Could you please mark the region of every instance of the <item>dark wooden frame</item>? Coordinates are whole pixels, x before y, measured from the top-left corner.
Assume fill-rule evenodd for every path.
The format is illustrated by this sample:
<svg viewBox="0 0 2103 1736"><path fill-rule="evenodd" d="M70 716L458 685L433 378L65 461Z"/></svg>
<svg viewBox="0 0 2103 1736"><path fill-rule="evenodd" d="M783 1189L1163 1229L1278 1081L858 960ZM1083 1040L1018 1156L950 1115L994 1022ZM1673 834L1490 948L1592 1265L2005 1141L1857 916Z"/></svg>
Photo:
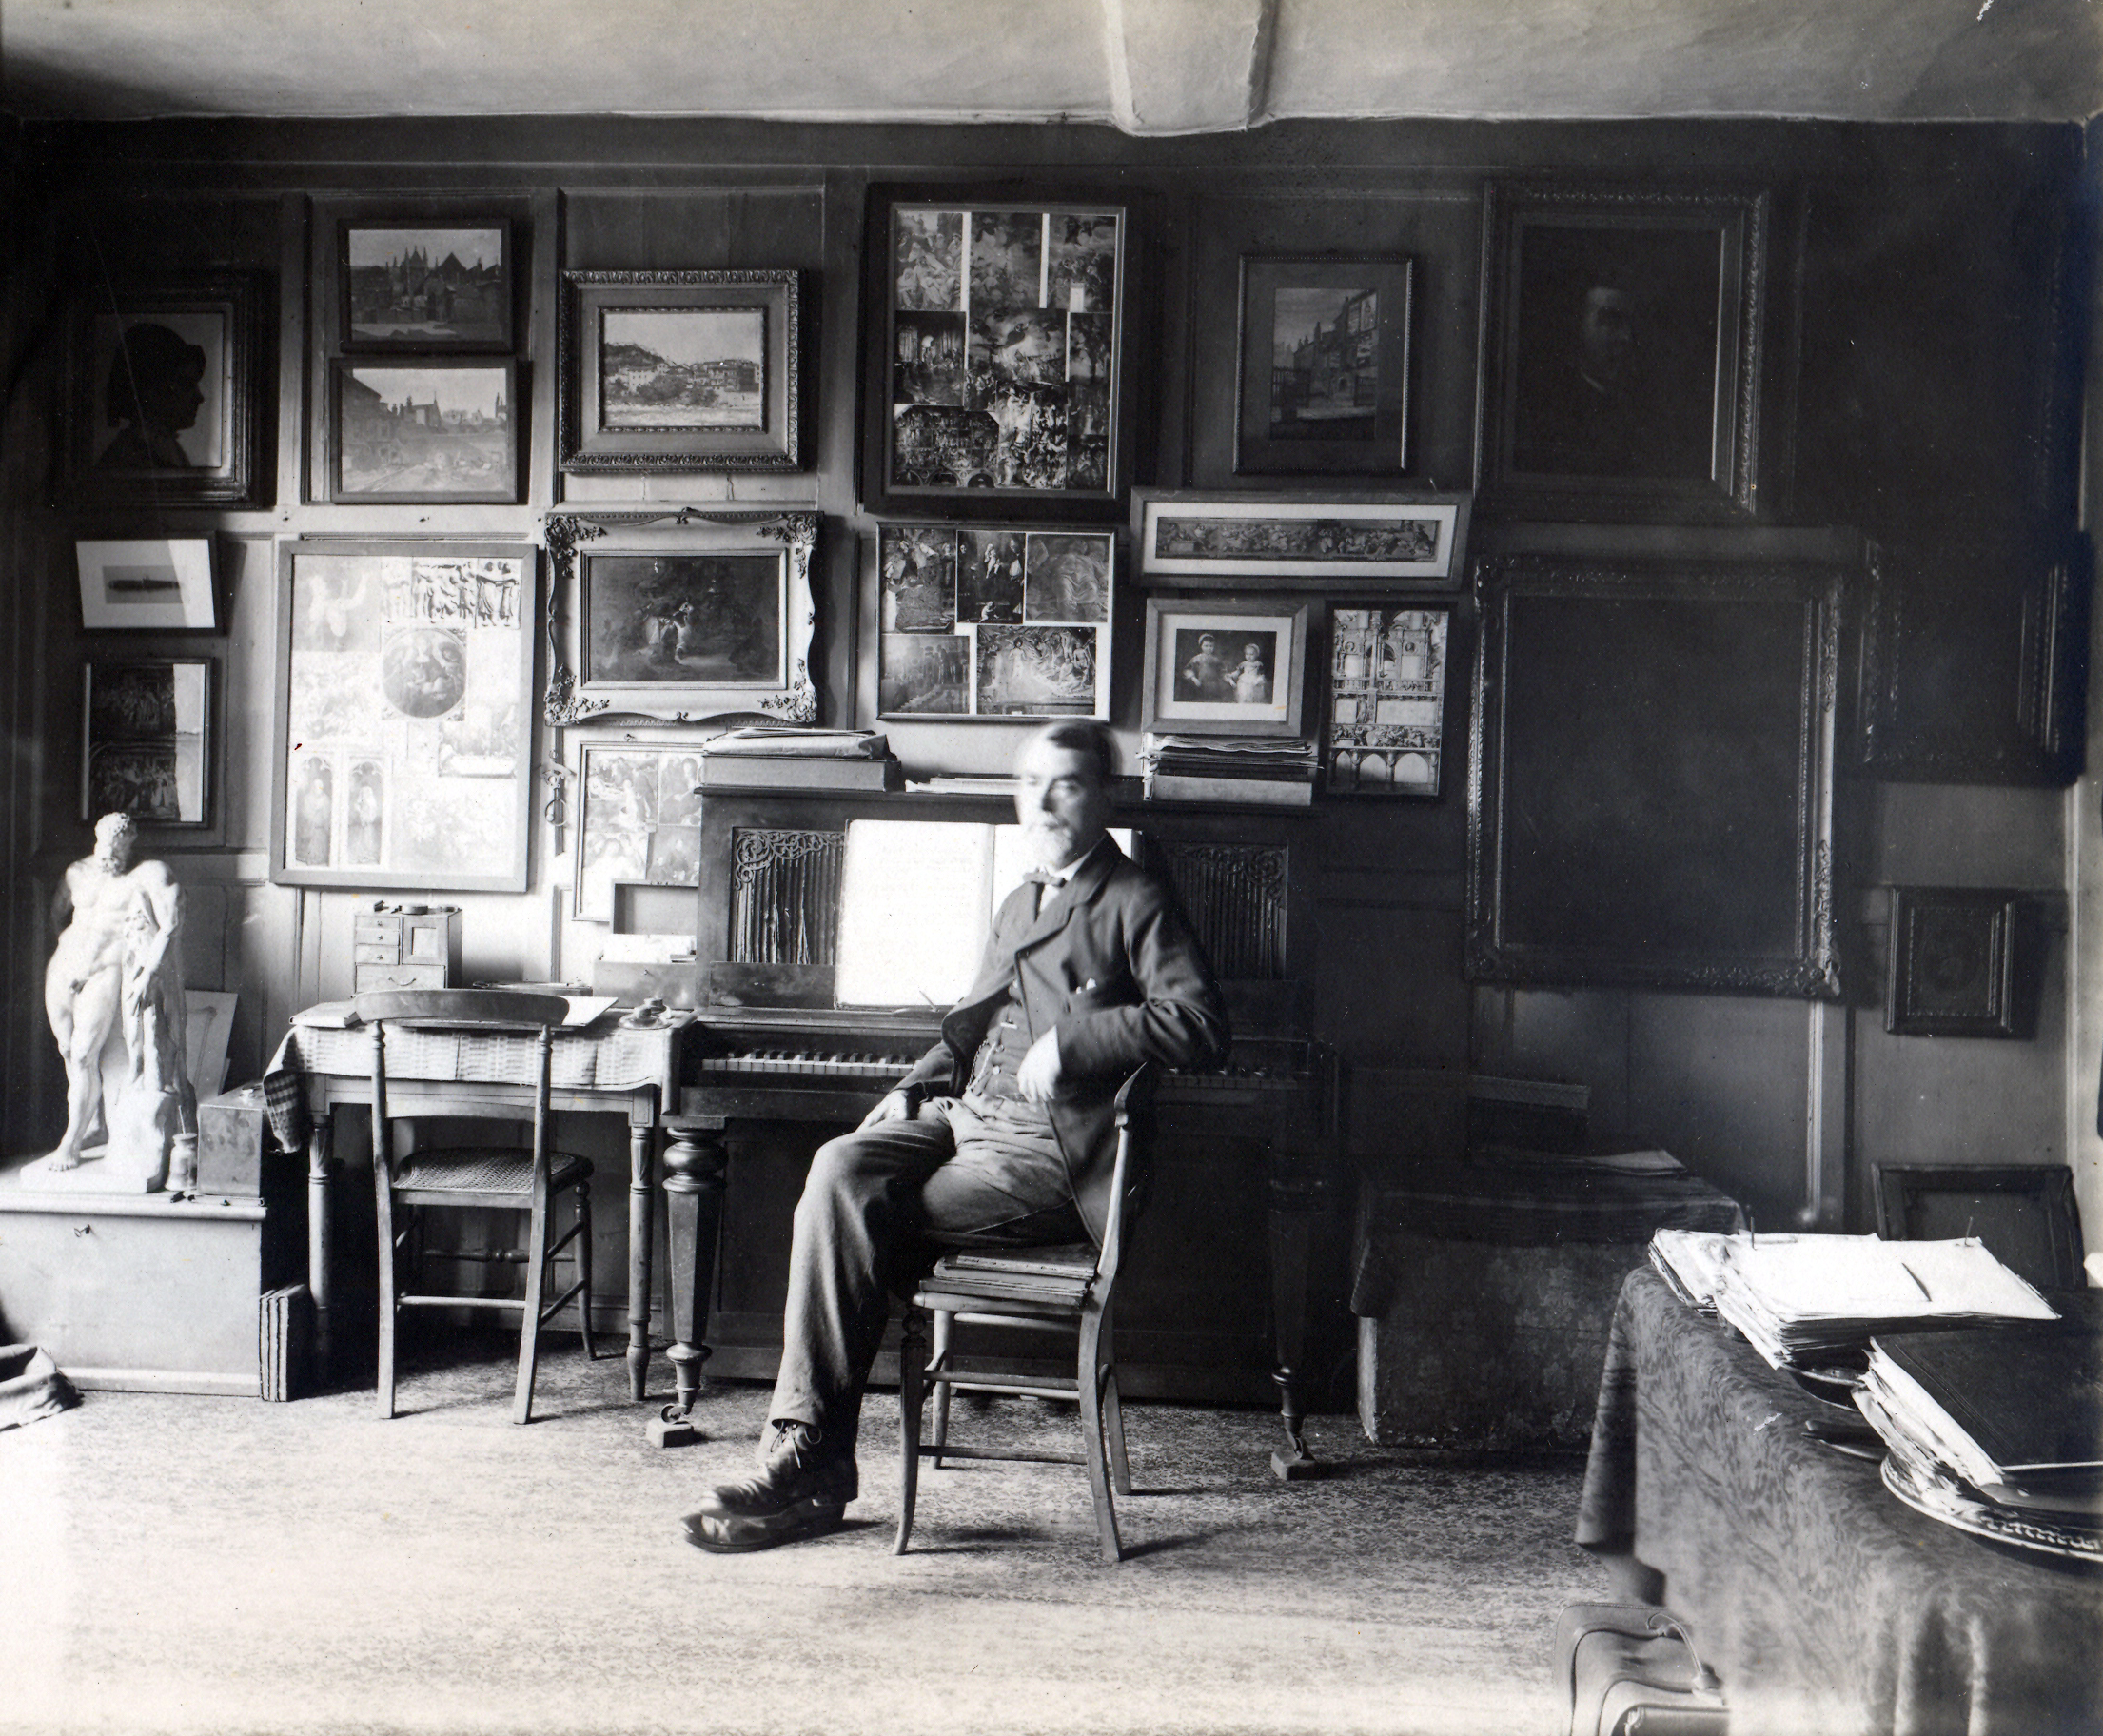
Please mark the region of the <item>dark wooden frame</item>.
<svg viewBox="0 0 2103 1736"><path fill-rule="evenodd" d="M1234 464L1236 474L1397 476L1408 471L1410 341L1413 323L1414 261L1405 255L1271 257L1249 255L1240 261ZM1277 292L1288 288L1344 288L1361 284L1376 290L1380 310L1373 333L1379 391L1373 408L1374 429L1367 437L1342 440L1288 439L1268 432L1274 366L1271 349Z"/></svg>
<svg viewBox="0 0 2103 1736"><path fill-rule="evenodd" d="M486 541L349 539L302 542L290 539L279 544L276 661L272 751L270 861L272 882L283 885L348 888L381 887L422 890L516 892L527 891L530 838L534 808L532 764L536 744L533 703L537 641L535 625L540 619L539 549L530 543ZM302 560L344 556L453 561L490 558L518 560L521 564L518 670L506 693L515 701L519 734L514 785L515 813L504 859L476 873L444 873L360 864L315 866L291 861L286 838L291 758L296 749L289 737L291 693L296 679L295 609L298 564ZM382 702L375 683L372 704L376 714Z"/></svg>
<svg viewBox="0 0 2103 1736"><path fill-rule="evenodd" d="M1143 490L1135 494L1132 529L1139 568L1149 582L1180 589L1309 590L1324 593L1405 594L1419 589L1456 590L1463 578L1472 505L1471 495L1441 493L1292 493ZM1228 522L1269 519L1307 525L1311 543L1304 550L1249 555L1162 553L1165 522L1177 517ZM1389 527L1415 523L1437 525L1438 555L1428 560L1346 558L1321 548L1321 537L1352 521Z"/></svg>
<svg viewBox="0 0 2103 1736"><path fill-rule="evenodd" d="M1905 1165L1873 1164L1873 1184L1877 1235L1886 1240L1936 1239L1951 1233L1975 1233L1975 1230L1918 1224L1916 1210L1936 1195L1956 1195L1973 1212L1998 1202L2009 1215L2040 1213L2052 1272L2031 1280L2054 1288L2080 1288L2083 1283L2083 1240L2071 1171L2062 1165ZM1931 1233L1925 1237L1912 1233L1916 1226Z"/></svg>
<svg viewBox="0 0 2103 1736"><path fill-rule="evenodd" d="M363 210L335 216L335 244L338 348L345 355L506 355L516 347L518 294L513 225L508 217L467 214L453 216ZM489 337L360 336L355 332L352 307L350 245L352 230L382 229L449 231L488 229L498 232L502 281L502 333Z"/></svg>
<svg viewBox="0 0 2103 1736"><path fill-rule="evenodd" d="M1102 521L1121 518L1130 484L1138 384L1136 360L1146 346L1134 338L1134 322L1148 303L1134 277L1144 268L1133 230L1140 209L1132 192L1063 189L1054 194L999 185L875 185L869 189L864 238L864 311L860 497L865 513L922 520L986 517ZM1030 211L1058 215L1111 215L1118 221L1116 276L1111 300L1111 369L1105 487L1086 489L902 483L894 481L893 384L898 312L894 289L894 214L903 209L976 212Z"/></svg>
<svg viewBox="0 0 2103 1736"><path fill-rule="evenodd" d="M344 504L516 503L521 499L521 470L526 445L521 434L525 410L521 399L521 364L507 357L462 357L382 356L361 354L337 358L330 363L325 447L326 499ZM467 372L498 369L504 375L507 410L505 482L501 486L419 491L346 489L344 481L344 381L356 370L377 368L417 372Z"/></svg>
<svg viewBox="0 0 2103 1736"><path fill-rule="evenodd" d="M1445 786L1445 773L1455 733L1450 726L1449 701L1454 689L1451 665L1458 638L1454 611L1444 603L1385 599L1356 599L1332 604L1327 613L1325 653L1327 667L1321 754L1326 797L1437 799ZM1391 743L1337 743L1336 713L1341 677L1338 667L1339 635L1335 618L1342 610L1361 608L1387 614L1411 613L1445 616L1444 653L1434 700L1439 717L1435 762L1429 786L1380 782L1361 776L1366 755L1422 751L1417 748ZM1339 751L1359 756L1346 778L1336 762Z"/></svg>
<svg viewBox="0 0 2103 1736"><path fill-rule="evenodd" d="M2003 888L1893 887L1884 1029L1900 1036L2017 1038L2025 1034L2025 983L2019 979L2023 951L2025 901L2021 894ZM1954 971L1960 979L1942 985L1934 979Z"/></svg>
<svg viewBox="0 0 2103 1736"><path fill-rule="evenodd" d="M1685 191L1543 184L1493 184L1485 203L1477 476L1483 492L1512 511L1569 519L1714 519L1754 513L1758 494L1770 197L1764 190L1727 187ZM1544 359L1521 354L1543 310L1523 296L1527 240L1533 236L1664 238L1684 235L1713 237L1719 267L1715 346L1707 367L1692 346L1681 357L1687 383L1705 376L1712 381L1707 407L1684 405L1688 423L1705 423L1710 449L1705 474L1648 474L1639 465L1597 472L1545 468L1519 447L1525 404L1544 404L1556 397ZM1650 429L1663 418L1658 405L1639 406L1629 424Z"/></svg>
<svg viewBox="0 0 2103 1736"><path fill-rule="evenodd" d="M1841 990L1834 899L1834 761L1845 564L1840 559L1781 559L1763 542L1739 559L1717 558L1713 532L1707 557L1518 553L1482 560L1475 575L1481 620L1470 758L1467 972L1472 978L1544 984L1620 984L1837 999ZM1676 757L1652 753L1651 742L1684 744Z"/></svg>
<svg viewBox="0 0 2103 1736"><path fill-rule="evenodd" d="M561 468L572 472L695 471L796 471L805 469L803 438L801 272L786 269L663 271L567 271L562 274L559 346L559 420ZM600 426L602 316L620 311L703 312L757 305L762 311L764 331L763 426L757 431L667 427L610 429Z"/></svg>
<svg viewBox="0 0 2103 1736"><path fill-rule="evenodd" d="M1313 612L1312 601L1301 597L1241 594L1231 598L1209 595L1168 597L1150 594L1146 600L1141 722L1145 731L1244 737L1298 737L1302 734L1309 633ZM1166 666L1160 650L1163 634L1174 630L1174 616L1194 616L1227 624L1245 617L1289 618L1291 641L1272 671L1273 705L1285 713L1278 720L1248 721L1233 717L1192 717L1161 710L1158 683ZM1282 699L1277 695L1281 682L1286 689Z"/></svg>
<svg viewBox="0 0 2103 1736"><path fill-rule="evenodd" d="M123 745L122 739L98 738L94 732L93 697L96 671L130 668L168 668L187 664L203 669L203 715L199 737L200 817L194 820L167 819L135 813L132 818L143 833L169 833L173 841L209 844L224 837L215 763L219 750L223 683L217 655L171 652L162 655L130 653L121 657L89 657L83 663L81 791L80 819L91 822L109 808L98 808L91 799L91 763L96 745Z"/></svg>
<svg viewBox="0 0 2103 1736"><path fill-rule="evenodd" d="M269 414L271 368L267 366L270 299L267 277L261 272L217 271L177 274L116 286L95 301L76 300L70 310L67 353L66 421L62 473L66 498L82 505L211 506L235 509L265 506L274 496L273 417ZM216 315L226 323L219 379L209 385L219 409L224 448L222 463L210 468L98 469L95 436L103 412L108 375L94 339L98 320L114 317L121 327L157 316Z"/></svg>

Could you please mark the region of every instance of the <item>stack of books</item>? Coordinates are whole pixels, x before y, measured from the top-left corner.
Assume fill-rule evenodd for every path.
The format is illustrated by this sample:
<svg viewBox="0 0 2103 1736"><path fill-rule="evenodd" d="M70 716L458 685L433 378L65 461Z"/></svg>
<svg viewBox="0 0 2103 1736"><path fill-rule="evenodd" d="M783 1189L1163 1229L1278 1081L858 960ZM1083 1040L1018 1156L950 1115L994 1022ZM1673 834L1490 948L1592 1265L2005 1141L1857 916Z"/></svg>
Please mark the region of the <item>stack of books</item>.
<svg viewBox="0 0 2103 1736"><path fill-rule="evenodd" d="M2103 1333L2094 1314L2050 1323L1988 1327L1877 1336L1855 1401L1887 1449L1881 1475L1890 1490L1916 1510L1970 1532L2080 1559L2103 1560Z"/></svg>
<svg viewBox="0 0 2103 1736"><path fill-rule="evenodd" d="M783 725L744 727L713 739L702 745L701 789L892 791L903 789L902 765L889 751L887 737L877 732L822 730Z"/></svg>
<svg viewBox="0 0 2103 1736"><path fill-rule="evenodd" d="M1144 738L1142 757L1145 798L1150 800L1179 800L1295 806L1310 806L1317 763L1314 743L1297 740L1150 734Z"/></svg>

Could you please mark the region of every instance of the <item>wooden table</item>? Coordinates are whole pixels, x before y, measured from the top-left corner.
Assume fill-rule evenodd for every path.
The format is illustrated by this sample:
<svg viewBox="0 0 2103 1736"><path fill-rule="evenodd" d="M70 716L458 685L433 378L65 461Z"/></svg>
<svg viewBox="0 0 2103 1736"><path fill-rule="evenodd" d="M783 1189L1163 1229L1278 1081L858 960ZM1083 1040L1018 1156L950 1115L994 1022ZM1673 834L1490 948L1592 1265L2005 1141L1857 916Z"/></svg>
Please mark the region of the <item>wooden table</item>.
<svg viewBox="0 0 2103 1736"><path fill-rule="evenodd" d="M677 1101L678 1071L693 1015L674 1011L657 1027L627 1027L611 1012L588 1026L559 1031L553 1052L551 1107L557 1113L619 1114L628 1127L630 1158L627 1365L632 1398L644 1398L649 1356L655 1144L662 1109ZM363 1027L295 1022L269 1068L271 1120L281 1145L308 1151L308 1281L314 1302L318 1365L325 1370L330 1352L332 1223L329 1200L334 1110L344 1104L371 1104L371 1037ZM393 1036L388 1046L389 1098L427 1114L443 1114L448 1104L517 1103L529 1115L534 1094L534 1042L528 1037L418 1031ZM316 1021L348 1012L348 1003L332 1003L301 1016Z"/></svg>

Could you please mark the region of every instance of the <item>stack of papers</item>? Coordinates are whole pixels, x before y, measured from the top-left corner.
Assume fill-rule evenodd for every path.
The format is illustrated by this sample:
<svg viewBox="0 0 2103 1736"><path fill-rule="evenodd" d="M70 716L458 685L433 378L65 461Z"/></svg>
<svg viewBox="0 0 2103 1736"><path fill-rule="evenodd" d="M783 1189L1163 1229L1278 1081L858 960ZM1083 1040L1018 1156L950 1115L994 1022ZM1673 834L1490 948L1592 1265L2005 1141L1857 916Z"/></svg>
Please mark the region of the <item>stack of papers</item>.
<svg viewBox="0 0 2103 1736"><path fill-rule="evenodd" d="M703 755L817 757L834 758L881 758L888 753L888 738L881 733L853 730L826 730L790 726L758 725L732 730L700 744Z"/></svg>
<svg viewBox="0 0 2103 1736"><path fill-rule="evenodd" d="M1313 742L1297 739L1221 737L1150 733L1143 740L1142 764L1146 799L1256 802L1271 805L1309 805L1318 761Z"/></svg>

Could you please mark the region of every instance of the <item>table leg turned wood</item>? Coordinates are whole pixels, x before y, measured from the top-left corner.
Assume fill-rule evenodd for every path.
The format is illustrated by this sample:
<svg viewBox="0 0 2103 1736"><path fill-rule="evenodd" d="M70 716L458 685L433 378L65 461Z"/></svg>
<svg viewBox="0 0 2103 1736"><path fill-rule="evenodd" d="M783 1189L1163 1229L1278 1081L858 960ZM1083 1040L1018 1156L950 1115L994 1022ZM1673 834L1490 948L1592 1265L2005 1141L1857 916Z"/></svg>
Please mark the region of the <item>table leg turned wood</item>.
<svg viewBox="0 0 2103 1736"><path fill-rule="evenodd" d="M710 1350L705 1341L728 1155L720 1126L683 1120L667 1123L670 1138L664 1156L667 1231L668 1287L674 1342L668 1352L675 1372L676 1398L649 1427L649 1437L659 1446L683 1444L699 1438L690 1415Z"/></svg>
<svg viewBox="0 0 2103 1736"><path fill-rule="evenodd" d="M639 1402L645 1397L650 1349L649 1336L652 1287L652 1236L654 1195L653 1154L655 1126L630 1124L631 1174L628 1231L628 1344L626 1357L632 1401Z"/></svg>
<svg viewBox="0 0 2103 1736"><path fill-rule="evenodd" d="M332 1369L330 1253L331 1250L330 1174L332 1167L330 1149L331 1118L325 1113L315 1117L308 1138L308 1285L314 1318L314 1367L317 1380L325 1384Z"/></svg>
<svg viewBox="0 0 2103 1736"><path fill-rule="evenodd" d="M1274 1155L1269 1181L1269 1238L1274 1330L1278 1362L1271 1377L1279 1390L1286 1448L1271 1454L1271 1466L1277 1477L1290 1482L1319 1475L1324 1469L1308 1450L1303 1435L1300 1381L1304 1377L1314 1221L1325 1206L1328 1180L1321 1174Z"/></svg>

